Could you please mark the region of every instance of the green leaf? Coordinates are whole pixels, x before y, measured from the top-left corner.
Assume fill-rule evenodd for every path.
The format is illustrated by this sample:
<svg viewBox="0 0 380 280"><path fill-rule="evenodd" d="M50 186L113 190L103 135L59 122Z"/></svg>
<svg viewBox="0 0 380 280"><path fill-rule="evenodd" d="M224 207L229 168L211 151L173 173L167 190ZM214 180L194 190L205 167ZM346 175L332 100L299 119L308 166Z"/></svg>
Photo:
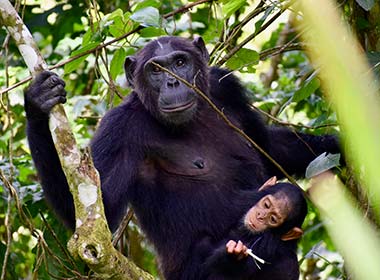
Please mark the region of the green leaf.
<svg viewBox="0 0 380 280"><path fill-rule="evenodd" d="M151 7L158 8L162 5L161 1L157 0L146 0L138 3L135 8L134 11L137 11L147 7Z"/></svg>
<svg viewBox="0 0 380 280"><path fill-rule="evenodd" d="M256 22L255 25L255 33L259 31L267 18L272 12L275 8L275 5L272 6L265 10L264 14L261 18L261 19Z"/></svg>
<svg viewBox="0 0 380 280"><path fill-rule="evenodd" d="M308 166L306 170L306 178L310 179L312 177L320 174L334 167L339 166L340 156L340 154L326 154L326 152L325 152L312 161Z"/></svg>
<svg viewBox="0 0 380 280"><path fill-rule="evenodd" d="M112 16L112 24L108 27L110 34L114 37L119 37L127 33L132 29L134 25L132 21L129 20L131 14L128 12L124 14L119 15L121 14L117 13L113 18Z"/></svg>
<svg viewBox="0 0 380 280"><path fill-rule="evenodd" d="M113 24L109 26L109 31L113 37L118 37L123 35L124 33L124 28L125 24L122 17L115 17L113 20Z"/></svg>
<svg viewBox="0 0 380 280"><path fill-rule="evenodd" d="M234 70L241 69L242 72L254 73L256 69L252 66L257 64L259 60L259 54L255 51L250 49L242 48L231 58L227 61L227 64L226 64L229 69Z"/></svg>
<svg viewBox="0 0 380 280"><path fill-rule="evenodd" d="M363 8L363 9L367 11L372 10L370 9L374 6L375 2L374 0L356 0L357 4Z"/></svg>
<svg viewBox="0 0 380 280"><path fill-rule="evenodd" d="M78 69L79 65L90 55L88 54L85 55L68 63L64 66L64 70L66 74L69 73L73 72L74 70ZM84 53L89 50L94 48L100 43L96 42L92 42L75 51L73 51L70 57L73 57L79 54Z"/></svg>
<svg viewBox="0 0 380 280"><path fill-rule="evenodd" d="M320 87L320 82L318 78L314 78L309 81L301 88L294 93L292 100L294 102L299 102L307 98L313 93Z"/></svg>
<svg viewBox="0 0 380 280"><path fill-rule="evenodd" d="M222 6L223 13L225 17L226 18L230 17L230 16L242 7L248 4L246 0L224 0L223 3L223 8Z"/></svg>
<svg viewBox="0 0 380 280"><path fill-rule="evenodd" d="M120 49L116 50L113 56L112 60L110 64L110 71L112 79L116 79L117 75L122 72L123 66L125 60L126 54L126 52L124 48L118 48Z"/></svg>
<svg viewBox="0 0 380 280"><path fill-rule="evenodd" d="M140 23L141 25L146 27L150 26L159 27L160 25L160 15L158 9L151 7L146 7L132 14L130 17L133 21Z"/></svg>
<svg viewBox="0 0 380 280"><path fill-rule="evenodd" d="M141 37L148 38L162 36L166 34L164 30L161 28L152 27L149 27L142 29L140 32Z"/></svg>
<svg viewBox="0 0 380 280"><path fill-rule="evenodd" d="M115 19L113 18L123 17L123 10L119 8L115 10L110 14L109 15L109 19Z"/></svg>
<svg viewBox="0 0 380 280"><path fill-rule="evenodd" d="M79 68L79 65L84 61L85 61L88 56L89 55L85 55L66 64L65 64L64 68L64 72L67 74L72 72Z"/></svg>

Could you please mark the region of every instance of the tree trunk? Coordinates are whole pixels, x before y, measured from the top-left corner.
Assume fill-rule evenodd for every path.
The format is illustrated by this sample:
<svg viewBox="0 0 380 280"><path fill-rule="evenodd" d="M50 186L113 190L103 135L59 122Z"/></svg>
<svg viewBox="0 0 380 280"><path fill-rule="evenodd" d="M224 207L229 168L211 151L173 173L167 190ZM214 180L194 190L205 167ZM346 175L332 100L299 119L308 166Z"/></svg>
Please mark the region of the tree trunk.
<svg viewBox="0 0 380 280"><path fill-rule="evenodd" d="M50 130L65 174L74 200L77 229L68 243L68 249L73 256L82 259L94 272L97 278L104 279L154 279L153 277L139 268L114 248L111 241L112 236L105 218L101 192L99 175L93 164L89 151L81 154L78 148L62 105L58 105L53 108L50 117ZM31 34L14 8L8 0L0 0L0 21L6 28L15 41L29 69L33 76L48 68L35 43Z"/></svg>

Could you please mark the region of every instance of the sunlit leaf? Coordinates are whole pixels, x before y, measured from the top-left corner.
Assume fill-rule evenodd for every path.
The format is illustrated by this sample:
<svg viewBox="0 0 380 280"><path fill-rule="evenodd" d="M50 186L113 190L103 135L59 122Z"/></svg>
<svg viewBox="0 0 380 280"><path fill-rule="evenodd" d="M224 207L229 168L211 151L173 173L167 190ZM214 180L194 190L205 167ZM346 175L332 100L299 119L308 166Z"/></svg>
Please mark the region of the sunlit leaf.
<svg viewBox="0 0 380 280"><path fill-rule="evenodd" d="M123 66L126 56L126 52L124 48L118 48L120 49L116 50L113 56L110 66L110 71L112 79L116 79L117 75L123 71Z"/></svg>
<svg viewBox="0 0 380 280"><path fill-rule="evenodd" d="M119 17L115 17L113 20L113 24L109 26L109 32L110 32L112 36L117 37L122 36L124 33L124 28L125 22L124 24L123 20L121 16Z"/></svg>
<svg viewBox="0 0 380 280"><path fill-rule="evenodd" d="M139 23L143 26L150 26L159 27L160 25L160 15L158 9L151 7L146 7L132 14L130 17L132 20Z"/></svg>
<svg viewBox="0 0 380 280"><path fill-rule="evenodd" d="M306 178L310 178L314 176L318 175L334 167L339 166L340 156L340 154L329 154L323 153L320 155L309 164L306 170Z"/></svg>
<svg viewBox="0 0 380 280"><path fill-rule="evenodd" d="M140 33L141 36L145 38L155 37L158 36L162 36L166 34L162 28L152 27L147 27L143 29L142 29Z"/></svg>
<svg viewBox="0 0 380 280"><path fill-rule="evenodd" d="M73 72L74 70L78 69L79 65L90 55L88 54L86 54L81 57L70 62L65 65L64 68L66 74L69 73ZM92 49L98 45L100 43L96 42L92 42L94 43L90 43L83 47L77 50L72 52L71 57L73 57L79 54L81 54L87 52L87 51Z"/></svg>
<svg viewBox="0 0 380 280"><path fill-rule="evenodd" d="M133 11L137 11L143 9L147 7L151 7L158 8L162 5L162 2L158 0L146 0L144 1L137 1L140 3L138 3Z"/></svg>
<svg viewBox="0 0 380 280"><path fill-rule="evenodd" d="M247 1L243 0L224 0L223 3L223 13L226 19L227 18L229 17L243 6L247 4Z"/></svg>
<svg viewBox="0 0 380 280"><path fill-rule="evenodd" d="M264 13L264 14L261 18L261 19L255 22L255 32L258 32L261 28L267 18L272 12L275 8L275 6L270 6L272 7L267 8Z"/></svg>
<svg viewBox="0 0 380 280"><path fill-rule="evenodd" d="M369 11L374 6L375 2L374 0L356 0L357 4L361 6L364 10Z"/></svg>
<svg viewBox="0 0 380 280"><path fill-rule="evenodd" d="M307 82L306 83L306 84L294 93L292 100L294 102L298 102L303 100L307 98L313 93L320 87L320 82L318 78L314 78Z"/></svg>
<svg viewBox="0 0 380 280"><path fill-rule="evenodd" d="M259 54L255 51L250 49L242 48L231 58L227 61L227 67L232 70L236 70L238 69L243 71L244 72L254 73L256 68L252 67L257 64L259 60Z"/></svg>

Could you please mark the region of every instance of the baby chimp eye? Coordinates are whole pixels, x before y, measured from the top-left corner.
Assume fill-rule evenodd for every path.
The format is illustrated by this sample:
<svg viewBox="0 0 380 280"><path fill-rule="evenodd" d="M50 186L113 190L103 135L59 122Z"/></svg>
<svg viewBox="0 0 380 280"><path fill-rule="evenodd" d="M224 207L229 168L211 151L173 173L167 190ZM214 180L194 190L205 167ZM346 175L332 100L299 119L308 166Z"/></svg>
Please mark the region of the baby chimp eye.
<svg viewBox="0 0 380 280"><path fill-rule="evenodd" d="M270 203L267 201L265 201L264 205L266 209L269 209L270 207Z"/></svg>
<svg viewBox="0 0 380 280"><path fill-rule="evenodd" d="M270 220L272 224L276 224L277 222L277 218L273 215L271 215Z"/></svg>

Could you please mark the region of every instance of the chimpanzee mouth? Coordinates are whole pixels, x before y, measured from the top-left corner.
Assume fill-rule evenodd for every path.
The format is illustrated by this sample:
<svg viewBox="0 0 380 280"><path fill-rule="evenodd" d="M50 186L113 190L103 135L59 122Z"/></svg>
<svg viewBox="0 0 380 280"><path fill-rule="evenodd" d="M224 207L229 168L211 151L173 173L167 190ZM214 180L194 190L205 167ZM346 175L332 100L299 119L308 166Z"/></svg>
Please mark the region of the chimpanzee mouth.
<svg viewBox="0 0 380 280"><path fill-rule="evenodd" d="M192 100L189 102L174 106L161 107L161 111L165 113L174 113L183 111L188 109L192 107L195 103L195 102L196 101Z"/></svg>
<svg viewBox="0 0 380 280"><path fill-rule="evenodd" d="M248 223L245 225L248 226L251 230L256 231L257 231L257 227L255 223L256 222L252 220L248 220Z"/></svg>

